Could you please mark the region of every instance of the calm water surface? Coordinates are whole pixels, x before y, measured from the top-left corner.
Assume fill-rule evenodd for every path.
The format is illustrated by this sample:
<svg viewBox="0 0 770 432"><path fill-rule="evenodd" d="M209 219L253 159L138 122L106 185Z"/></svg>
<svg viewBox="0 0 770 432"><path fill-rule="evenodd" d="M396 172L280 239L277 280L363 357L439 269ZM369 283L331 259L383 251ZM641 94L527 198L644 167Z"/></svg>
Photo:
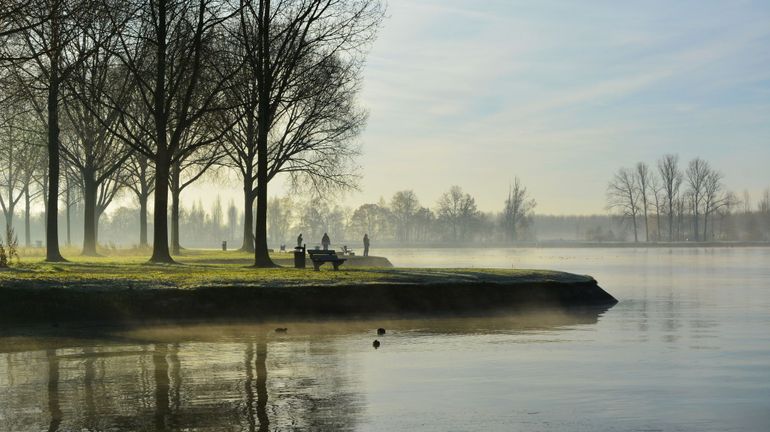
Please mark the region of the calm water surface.
<svg viewBox="0 0 770 432"><path fill-rule="evenodd" d="M566 430L589 431L770 431L770 248L687 249L599 249L377 250L396 265L430 267L501 267L551 268L592 275L621 302L609 310L541 311L505 316L452 319L418 319L362 322L274 323L263 325L192 325L181 327L121 328L3 328L0 332L0 431L78 430L219 431L360 430L365 431ZM381 325L389 330L383 337L374 333ZM377 351L371 346L375 337L383 343ZM277 326L290 328L286 334L273 332Z"/></svg>

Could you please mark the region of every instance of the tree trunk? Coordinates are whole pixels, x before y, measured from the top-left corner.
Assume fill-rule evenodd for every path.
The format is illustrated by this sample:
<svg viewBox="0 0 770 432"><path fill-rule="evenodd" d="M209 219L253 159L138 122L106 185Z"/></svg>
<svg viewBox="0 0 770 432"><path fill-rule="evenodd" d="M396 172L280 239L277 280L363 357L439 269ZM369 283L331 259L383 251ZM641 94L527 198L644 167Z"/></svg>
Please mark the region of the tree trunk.
<svg viewBox="0 0 770 432"><path fill-rule="evenodd" d="M154 213L153 252L149 262L154 263L175 263L169 253L168 240L168 213L167 215L168 202L170 162L165 150L159 149L155 159L156 170L154 198Z"/></svg>
<svg viewBox="0 0 770 432"><path fill-rule="evenodd" d="M144 195L139 196L140 213L139 217L140 225L140 232L139 247L144 248L148 246L147 237L148 236L147 229L147 210L148 196Z"/></svg>
<svg viewBox="0 0 770 432"><path fill-rule="evenodd" d="M48 187L46 211L46 262L62 262L66 261L60 253L58 233L58 210L60 162L59 145L59 113L58 106L59 90L58 59L54 58L52 62L51 73L47 104L48 114L48 140L47 144L48 156Z"/></svg>
<svg viewBox="0 0 770 432"><path fill-rule="evenodd" d="M269 419L267 411L268 394L267 387L267 368L266 364L267 356L267 345L265 336L259 336L256 343L256 376L257 404L257 417L259 421L259 432L267 432L269 429Z"/></svg>
<svg viewBox="0 0 770 432"><path fill-rule="evenodd" d="M674 216L673 201L670 197L669 200L669 213L668 217L669 221L669 241L674 241Z"/></svg>
<svg viewBox="0 0 770 432"><path fill-rule="evenodd" d="M649 220L648 213L647 202L646 198L643 198L643 210L644 214L645 232L645 240L648 244L649 242Z"/></svg>
<svg viewBox="0 0 770 432"><path fill-rule="evenodd" d="M180 189L180 170L179 163L175 163L171 169L171 186L170 188L172 197L171 220L171 243L172 255L179 255L181 249L180 245L179 224L179 202L181 190Z"/></svg>
<svg viewBox="0 0 770 432"><path fill-rule="evenodd" d="M243 242L241 250L247 252L254 252L254 233L253 229L254 221L254 215L253 211L254 201L254 195L250 183L244 180L244 213L243 236Z"/></svg>
<svg viewBox="0 0 770 432"><path fill-rule="evenodd" d="M14 207L13 202L13 198L11 195L11 199L7 210L5 213L5 217L6 229L5 234L6 240L6 244L10 244L12 240L10 237L10 232L13 228Z"/></svg>
<svg viewBox="0 0 770 432"><path fill-rule="evenodd" d="M171 216L171 229L172 255L179 255L181 248L180 244L179 227L179 199L180 193L177 188L177 190L171 190L172 197Z"/></svg>
<svg viewBox="0 0 770 432"><path fill-rule="evenodd" d="M261 26L258 32L257 53L260 70L257 81L257 134L256 138L257 158L257 179L255 243L255 267L276 267L269 255L267 241L267 210L268 188L268 134L273 122L273 114L271 106L274 72L271 62L270 50L271 46L270 29L270 1L260 4L259 18Z"/></svg>
<svg viewBox="0 0 770 432"><path fill-rule="evenodd" d="M25 198L25 247L31 247L31 231L30 216L31 198L29 192L29 185L27 185L24 190Z"/></svg>
<svg viewBox="0 0 770 432"><path fill-rule="evenodd" d="M696 202L695 208L696 208L694 212L694 232L693 230L694 237L694 241L698 242L699 240L700 242L699 233L699 214L697 208L697 204Z"/></svg>
<svg viewBox="0 0 770 432"><path fill-rule="evenodd" d="M256 218L255 243L255 267L276 267L269 256L267 240L267 213L268 187L267 170L267 134L265 130L264 143L264 149L261 144L258 153L258 161Z"/></svg>
<svg viewBox="0 0 770 432"><path fill-rule="evenodd" d="M83 180L84 188L83 192L84 212L84 234L82 255L89 256L97 256L97 241L96 236L97 212L96 205L98 189L95 178L95 173L90 170L84 170L83 175Z"/></svg>
<svg viewBox="0 0 770 432"><path fill-rule="evenodd" d="M173 150L169 149L167 132L168 116L164 109L166 78L167 23L166 22L167 6L164 1L158 4L157 27L159 42L156 47L157 56L156 61L155 87L153 97L155 132L157 151L154 158L155 166L154 215L153 252L149 262L154 263L175 263L169 254L168 241L168 199L169 177Z"/></svg>
<svg viewBox="0 0 770 432"><path fill-rule="evenodd" d="M71 246L71 191L70 186L69 176L65 177L66 181L66 233L67 238L66 242L66 246Z"/></svg>
<svg viewBox="0 0 770 432"><path fill-rule="evenodd" d="M634 232L634 242L637 243L638 243L638 234L637 219L635 214L632 215L632 220Z"/></svg>

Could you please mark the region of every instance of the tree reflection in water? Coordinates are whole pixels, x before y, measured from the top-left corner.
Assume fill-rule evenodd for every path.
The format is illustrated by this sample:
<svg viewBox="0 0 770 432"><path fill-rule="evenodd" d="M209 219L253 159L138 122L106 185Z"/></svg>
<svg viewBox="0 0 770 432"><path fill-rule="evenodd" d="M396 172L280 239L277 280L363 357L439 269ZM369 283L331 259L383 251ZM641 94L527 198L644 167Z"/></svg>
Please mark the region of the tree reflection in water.
<svg viewBox="0 0 770 432"><path fill-rule="evenodd" d="M21 345L0 364L0 430L28 431L89 430L199 431L238 430L261 432L272 430L354 430L361 421L366 404L361 383L365 369L359 362L371 353L371 334L379 326L384 324L390 334L430 337L435 334L450 335L492 334L499 331L514 332L595 323L601 310L584 314L565 314L429 320L401 320L370 322L319 323L293 323L289 334L276 334L265 325L216 325L149 327L129 330L117 334L61 339L30 336L34 344ZM13 347L1 338L0 348ZM47 366L48 375L38 372Z"/></svg>
<svg viewBox="0 0 770 432"><path fill-rule="evenodd" d="M50 415L50 421L48 429L49 432L53 432L58 431L63 416L60 405L59 394L59 360L54 349L50 349L46 351L46 357L48 364L48 384L47 382L48 407Z"/></svg>

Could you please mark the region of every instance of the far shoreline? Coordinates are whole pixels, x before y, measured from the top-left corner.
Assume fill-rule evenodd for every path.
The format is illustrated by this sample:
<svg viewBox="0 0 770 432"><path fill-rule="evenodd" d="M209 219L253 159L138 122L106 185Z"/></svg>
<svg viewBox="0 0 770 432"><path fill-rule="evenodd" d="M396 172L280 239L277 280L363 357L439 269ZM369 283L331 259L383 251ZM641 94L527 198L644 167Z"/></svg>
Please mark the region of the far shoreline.
<svg viewBox="0 0 770 432"><path fill-rule="evenodd" d="M770 242L681 242L594 242L572 241L555 241L504 243L464 244L447 244L443 243L427 244L388 245L388 244L377 245L377 248L386 249L489 249L493 248L508 249L550 249L554 248L577 249L583 248L590 249L595 248L656 249L668 249L675 248L679 249L716 248L735 248L739 247L764 248L770 248Z"/></svg>

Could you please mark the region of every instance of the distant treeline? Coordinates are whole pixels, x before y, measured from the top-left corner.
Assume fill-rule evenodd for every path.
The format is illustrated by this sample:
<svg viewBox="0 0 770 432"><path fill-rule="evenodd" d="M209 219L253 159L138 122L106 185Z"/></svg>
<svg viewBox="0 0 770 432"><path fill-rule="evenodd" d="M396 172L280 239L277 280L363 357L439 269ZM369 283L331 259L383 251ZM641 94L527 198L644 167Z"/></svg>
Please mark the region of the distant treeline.
<svg viewBox="0 0 770 432"><path fill-rule="evenodd" d="M667 154L663 156L652 167L645 162L639 162L632 168L620 168L609 183L607 191L607 208L615 212L632 235L634 241L690 241L767 240L770 211L770 189L766 189L755 208L748 192L744 191L742 197L727 189L723 181L723 174L701 158L694 158L685 167L681 167L678 155ZM613 238L618 234L606 232L601 234ZM626 236L620 236L619 240L624 240Z"/></svg>
<svg viewBox="0 0 770 432"><path fill-rule="evenodd" d="M268 240L271 247L278 248L281 244L294 245L297 235L302 233L307 244L318 244L323 234L328 232L334 244L348 243L353 244L368 233L372 241L394 244L424 244L445 243L458 244L482 242L509 242L534 239L532 227L532 211L536 204L528 195L525 188L517 178L502 201L504 209L499 213L484 213L478 210L474 198L457 186L452 187L430 208L422 205L414 192L410 190L396 192L390 200L364 204L354 209L331 204L327 201L316 199L271 198L268 202ZM204 209L200 201L179 208L179 235L182 246L199 247L219 247L222 241L227 241L231 247L241 247L243 243L243 212L231 202L224 206L218 198L210 209ZM140 220L143 210L123 206L101 216L99 223L99 238L102 246L142 246L141 239L147 238L147 233L140 234L142 230ZM64 244L80 244L83 237L84 208L76 196L71 200L67 200L59 218L60 236ZM22 245L33 246L45 237L43 212L27 216L23 211L24 234L18 233ZM147 223L147 232L153 233L153 223Z"/></svg>
<svg viewBox="0 0 770 432"><path fill-rule="evenodd" d="M312 247L319 244L324 231L330 235L334 247L345 245L358 248L364 233L368 233L374 246L497 246L550 241L606 243L613 242L634 242L634 233L629 218L614 214L594 215L533 215L534 204L520 183L515 182L500 212L481 212L476 209L474 198L455 186L430 207L422 205L413 191L399 191L388 200L382 199L377 203L367 203L354 208L338 206L317 199L270 198L268 208L268 236L271 248L278 249L282 243L292 248L298 234L302 233L306 244ZM200 201L181 207L179 227L182 247L218 248L226 240L230 249L242 246L243 212L232 202L225 204L217 199L210 208L204 208ZM754 206L748 194L744 194L740 205L728 207L732 210L716 212L709 222L709 241L770 241L770 214L767 190ZM139 209L122 206L102 217L99 226L102 247L134 247L139 245ZM83 244L83 206L77 202L70 206L69 229L66 208L60 214L60 230L63 243ZM665 226L665 213L658 219L657 214L649 215L650 224L639 223L636 234L640 238L648 237L644 226L649 225L651 242L663 235L662 241L668 241L658 228ZM41 212L30 215L30 245L44 239L44 218ZM685 232L690 225L684 224L674 232ZM26 244L24 233L19 231L20 244ZM515 225L511 221L512 213L517 215ZM511 225L516 227L515 233L510 230ZM148 229L153 230L151 222Z"/></svg>

